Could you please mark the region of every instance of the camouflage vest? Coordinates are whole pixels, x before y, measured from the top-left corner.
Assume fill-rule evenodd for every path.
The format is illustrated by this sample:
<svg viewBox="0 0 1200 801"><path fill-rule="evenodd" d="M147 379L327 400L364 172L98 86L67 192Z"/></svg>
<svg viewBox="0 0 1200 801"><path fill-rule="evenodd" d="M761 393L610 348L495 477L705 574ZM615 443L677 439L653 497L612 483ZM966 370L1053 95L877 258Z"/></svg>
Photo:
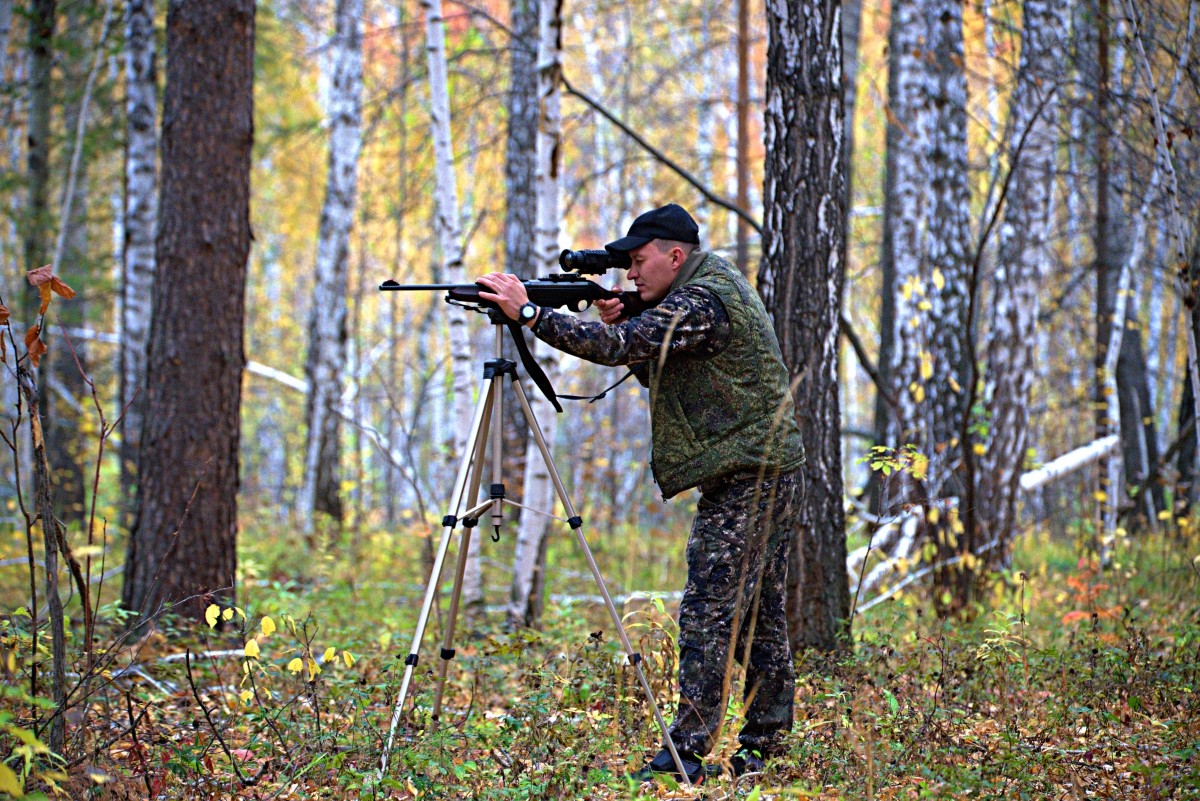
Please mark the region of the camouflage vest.
<svg viewBox="0 0 1200 801"><path fill-rule="evenodd" d="M660 365L652 364L649 382L653 440L652 471L665 499L684 490L732 474L787 471L799 467L806 458L789 388L788 374L764 304L746 279L727 261L714 254L694 254L684 264L670 291L685 285L703 286L719 296L731 320L731 337L725 350L708 358L673 353Z"/></svg>

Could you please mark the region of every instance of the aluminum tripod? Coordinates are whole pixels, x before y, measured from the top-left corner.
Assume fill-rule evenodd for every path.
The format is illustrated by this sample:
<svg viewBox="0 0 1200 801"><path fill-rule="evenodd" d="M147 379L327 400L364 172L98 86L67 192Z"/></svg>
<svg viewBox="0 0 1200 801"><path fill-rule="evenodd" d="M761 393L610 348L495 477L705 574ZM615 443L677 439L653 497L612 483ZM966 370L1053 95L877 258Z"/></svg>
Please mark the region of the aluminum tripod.
<svg viewBox="0 0 1200 801"><path fill-rule="evenodd" d="M483 381L446 514L442 521L443 529L410 649L404 661L405 668L381 762L380 778L385 775L396 731L419 658L422 641L437 591L453 531L461 522L462 528L446 626L439 660L432 718L436 721L440 716L448 664L455 657L454 636L470 539L479 519L490 509L492 524L498 527L503 519L502 508L505 498L502 470L503 377L508 377L560 501L629 661L636 673L683 783L691 785L642 667L642 657L634 650L583 532L583 523L571 503L519 378L515 362L500 358L504 319L500 312L493 310L489 312L495 330L495 357L484 364ZM486 500L478 501L489 435L491 439L491 484ZM464 500L473 504L463 513Z"/></svg>

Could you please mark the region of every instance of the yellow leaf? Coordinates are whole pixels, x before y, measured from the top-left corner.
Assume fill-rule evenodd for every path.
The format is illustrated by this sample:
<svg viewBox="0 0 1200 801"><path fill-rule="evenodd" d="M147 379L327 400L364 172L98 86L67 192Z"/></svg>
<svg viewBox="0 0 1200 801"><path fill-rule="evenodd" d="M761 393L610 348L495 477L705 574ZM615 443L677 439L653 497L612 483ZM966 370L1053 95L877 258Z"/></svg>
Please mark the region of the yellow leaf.
<svg viewBox="0 0 1200 801"><path fill-rule="evenodd" d="M5 763L0 763L0 790L8 793L16 798L20 798L24 797L24 790L21 782L13 771Z"/></svg>
<svg viewBox="0 0 1200 801"><path fill-rule="evenodd" d="M222 616L223 620L228 621L232 620L235 611L231 608L227 608L222 612Z"/></svg>
<svg viewBox="0 0 1200 801"><path fill-rule="evenodd" d="M953 376L948 376L948 382L952 390L956 393L961 392L962 388Z"/></svg>
<svg viewBox="0 0 1200 801"><path fill-rule="evenodd" d="M938 268L934 268L932 275L932 280L934 285L939 291L943 289L945 285L945 279L943 274Z"/></svg>
<svg viewBox="0 0 1200 801"><path fill-rule="evenodd" d="M234 610L239 617L244 620L246 619L246 615L244 611L239 607L234 607Z"/></svg>
<svg viewBox="0 0 1200 801"><path fill-rule="evenodd" d="M6 663L9 674L15 673L17 668L16 657L16 651L9 651L7 655Z"/></svg>
<svg viewBox="0 0 1200 801"><path fill-rule="evenodd" d="M1171 512L1168 510L1162 510L1157 515L1157 519L1161 521L1168 521L1171 517Z"/></svg>
<svg viewBox="0 0 1200 801"><path fill-rule="evenodd" d="M215 604L210 604L205 611L205 619L211 628L215 626L220 616L220 608Z"/></svg>
<svg viewBox="0 0 1200 801"><path fill-rule="evenodd" d="M927 520L932 525L936 525L939 520L939 509L936 507L930 507L927 513Z"/></svg>
<svg viewBox="0 0 1200 801"><path fill-rule="evenodd" d="M298 673L302 670L304 665L303 661L300 657L296 657L289 662L287 666L288 670L294 673Z"/></svg>
<svg viewBox="0 0 1200 801"><path fill-rule="evenodd" d="M923 380L927 380L933 376L933 363L931 355L927 352L922 351L920 355L920 375Z"/></svg>
<svg viewBox="0 0 1200 801"><path fill-rule="evenodd" d="M251 639L246 642L244 653L247 658L258 658L260 654L260 647L255 639Z"/></svg>
<svg viewBox="0 0 1200 801"><path fill-rule="evenodd" d="M335 658L337 649L334 647L330 647L324 652L323 656L322 661L326 663L330 662Z"/></svg>
<svg viewBox="0 0 1200 801"><path fill-rule="evenodd" d="M342 657L346 667L352 667L356 659L347 651L342 651Z"/></svg>
<svg viewBox="0 0 1200 801"><path fill-rule="evenodd" d="M310 678L313 677L322 672L322 670L316 661L311 658L307 660L309 671Z"/></svg>
<svg viewBox="0 0 1200 801"><path fill-rule="evenodd" d="M913 292L913 284L911 278L905 280L901 288L902 296L905 301L909 301L911 299Z"/></svg>
<svg viewBox="0 0 1200 801"><path fill-rule="evenodd" d="M1101 490L1097 490L1093 495L1094 499L1099 502L1104 502L1108 500L1107 493Z"/></svg>
<svg viewBox="0 0 1200 801"><path fill-rule="evenodd" d="M269 636L277 630L275 623L269 616L264 616L261 622L261 629L264 636Z"/></svg>
<svg viewBox="0 0 1200 801"><path fill-rule="evenodd" d="M917 308L922 311L928 311L932 310L932 303L927 300L923 300L918 303Z"/></svg>
<svg viewBox="0 0 1200 801"><path fill-rule="evenodd" d="M248 689L241 691L239 697L243 704L248 704L253 697L253 690Z"/></svg>
<svg viewBox="0 0 1200 801"><path fill-rule="evenodd" d="M975 455L981 456L985 454L987 450L985 445L981 443L975 443L973 447L973 451Z"/></svg>
<svg viewBox="0 0 1200 801"><path fill-rule="evenodd" d="M922 402L925 397L925 391L922 385L918 384L917 382L913 382L909 388L911 394L914 400L918 403Z"/></svg>

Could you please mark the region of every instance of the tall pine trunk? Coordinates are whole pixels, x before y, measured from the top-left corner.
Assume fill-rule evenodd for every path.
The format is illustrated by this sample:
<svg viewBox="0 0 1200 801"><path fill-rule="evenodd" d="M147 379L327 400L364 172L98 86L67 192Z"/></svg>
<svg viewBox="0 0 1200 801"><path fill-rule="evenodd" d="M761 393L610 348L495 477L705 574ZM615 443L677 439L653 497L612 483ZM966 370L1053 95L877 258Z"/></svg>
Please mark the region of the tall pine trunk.
<svg viewBox="0 0 1200 801"><path fill-rule="evenodd" d="M357 201L357 171L362 139L362 0L337 0L335 13L334 58L332 82L329 99L329 157L325 196L320 219L316 267L309 323L309 339L306 372L309 388L306 405L307 437L304 475L297 507L305 531L312 534L318 514L330 517L335 526L340 526L343 513L340 492L340 412L344 368L347 362L347 335L346 326L349 240Z"/></svg>
<svg viewBox="0 0 1200 801"><path fill-rule="evenodd" d="M143 622L163 604L189 601L182 611L198 615L213 593L229 601L235 597L239 426L242 371L244 367L243 330L246 268L250 245L249 200L253 113L254 3L250 0L212 0L204 3L170 0L167 21L167 66L162 135L162 186L155 262L161 267L155 286L147 372L147 399L138 516L128 543L122 605L141 614Z"/></svg>
<svg viewBox="0 0 1200 801"><path fill-rule="evenodd" d="M807 489L793 538L788 572L787 603L789 636L794 648L840 649L849 644L849 597L846 558L837 371L840 305L844 280L846 192L842 147L844 131L841 85L841 5L831 0L767 0L768 43L765 118L766 145L763 254L759 288L770 313L794 387L794 397L807 455L805 470Z"/></svg>

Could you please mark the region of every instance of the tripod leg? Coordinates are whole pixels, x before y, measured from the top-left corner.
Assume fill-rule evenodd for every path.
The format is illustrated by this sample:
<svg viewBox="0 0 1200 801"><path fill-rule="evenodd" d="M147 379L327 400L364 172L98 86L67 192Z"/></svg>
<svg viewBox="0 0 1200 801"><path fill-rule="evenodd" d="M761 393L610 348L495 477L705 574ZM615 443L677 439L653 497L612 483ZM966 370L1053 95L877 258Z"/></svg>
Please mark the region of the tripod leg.
<svg viewBox="0 0 1200 801"><path fill-rule="evenodd" d="M478 521L472 517L464 516L453 585L438 668L432 715L434 721L440 718L445 684L449 663L455 656L454 637L469 549L473 531ZM484 454L488 438L489 422L499 403L501 384L492 379L488 379L489 404L478 435L473 467L466 499L471 503L478 497L483 473Z"/></svg>
<svg viewBox="0 0 1200 801"><path fill-rule="evenodd" d="M452 532L458 521L455 515L461 507L469 470L475 454L479 451L480 431L491 402L491 393L483 390L479 396L470 431L459 467L447 514L443 518L443 533L439 544L409 653L405 659L405 669L392 718L387 741L381 761L380 778L386 773L388 756L393 746L394 736L406 698L430 612L435 598L445 558Z"/></svg>
<svg viewBox="0 0 1200 801"><path fill-rule="evenodd" d="M637 675L663 735L664 741L684 785L691 785L666 723L660 711L651 688L642 668L642 656L635 652L621 621L621 617L612 600L600 571L582 531L582 519L577 515L564 487L535 416L519 381L514 376L513 387L559 498L567 514L569 524L584 555L629 660Z"/></svg>

